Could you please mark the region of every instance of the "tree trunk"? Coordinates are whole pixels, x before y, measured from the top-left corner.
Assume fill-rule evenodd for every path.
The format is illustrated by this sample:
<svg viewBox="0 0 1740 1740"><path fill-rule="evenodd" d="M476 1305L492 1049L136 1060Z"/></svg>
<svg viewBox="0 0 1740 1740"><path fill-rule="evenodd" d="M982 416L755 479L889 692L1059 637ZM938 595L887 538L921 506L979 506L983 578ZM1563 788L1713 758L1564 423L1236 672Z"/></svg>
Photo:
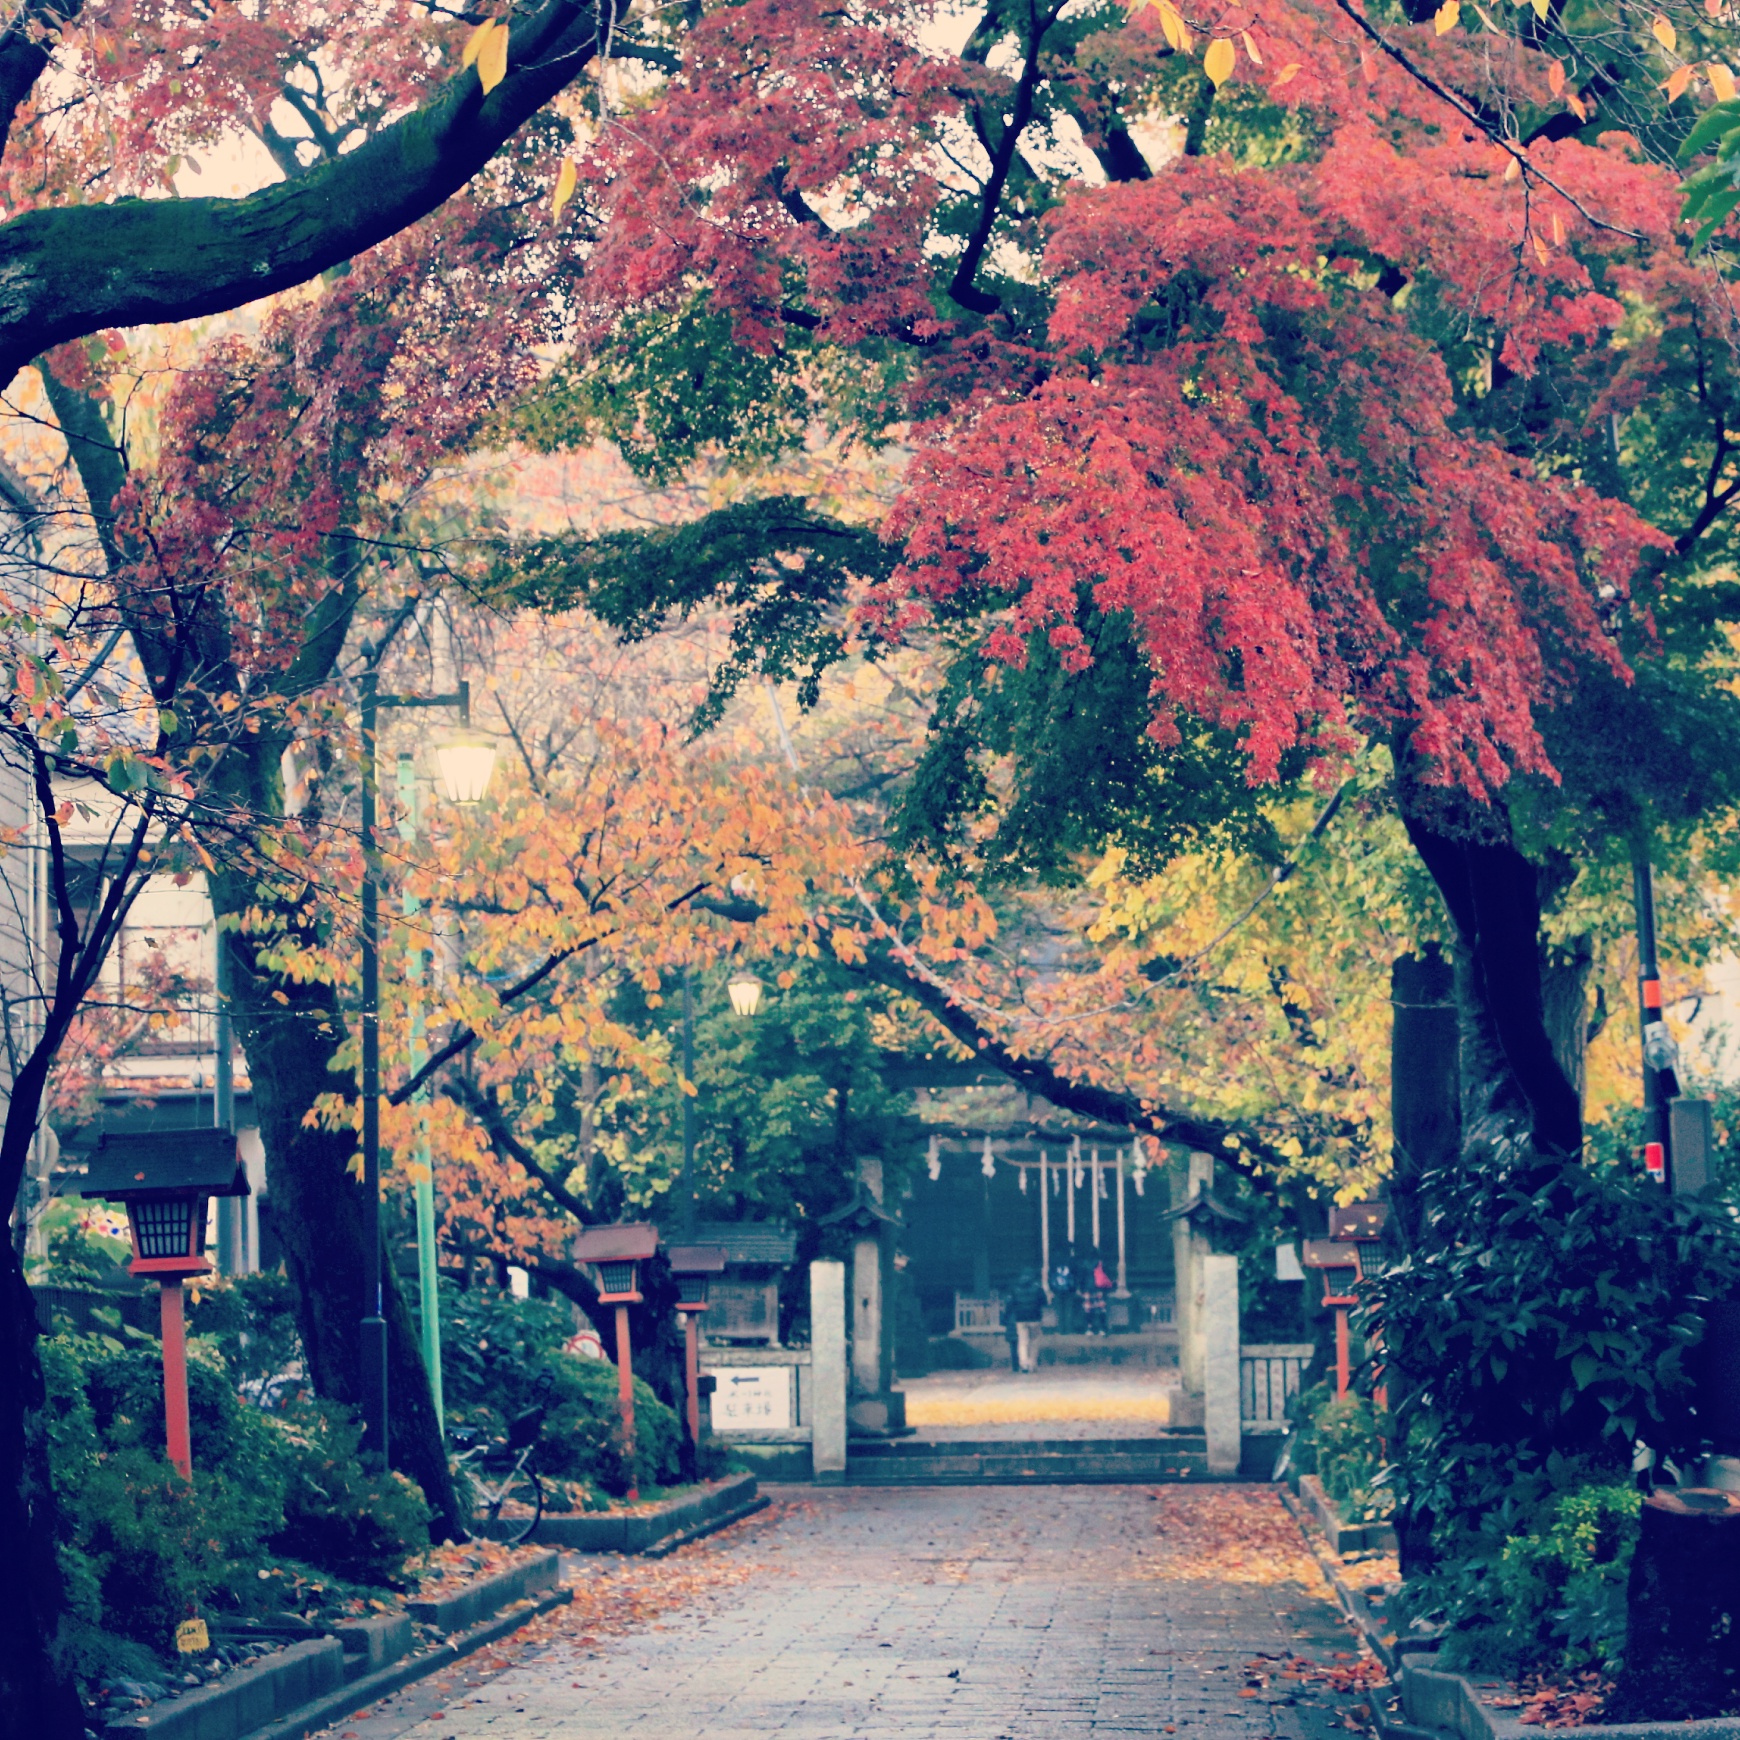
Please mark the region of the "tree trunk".
<svg viewBox="0 0 1740 1740"><path fill-rule="evenodd" d="M1592 940L1587 936L1576 936L1565 943L1544 948L1542 962L1543 1019L1554 1054L1581 1107L1586 1089L1586 1053L1588 1030L1589 983L1595 966Z"/></svg>
<svg viewBox="0 0 1740 1740"><path fill-rule="evenodd" d="M64 1592L55 1550L56 1510L48 1478L44 1381L38 1356L35 1306L9 1239L0 1241L0 1547L9 1571L0 1581L0 1704L9 1732L35 1740L84 1740L84 1717L73 1683L60 1664L60 1635L65 1622Z"/></svg>
<svg viewBox="0 0 1740 1740"><path fill-rule="evenodd" d="M363 1279L364 1200L351 1168L358 1144L353 1132L308 1128L304 1119L321 1095L354 1090L330 1065L346 1033L331 986L299 984L257 965L249 938L227 934L231 1020L248 1062L278 1236L297 1295L299 1330L316 1393L355 1407L362 1401L359 1328L364 1312ZM420 1342L390 1259L383 1262L384 1310L388 1326L389 1448L391 1464L417 1482L435 1514L437 1532L451 1539L463 1533ZM261 900L252 878L221 874L210 879L217 915L233 918Z"/></svg>
<svg viewBox="0 0 1740 1740"><path fill-rule="evenodd" d="M1582 1135L1580 1096L1562 1066L1546 1021L1540 933L1540 870L1507 839L1491 837L1502 817L1482 814L1486 835L1456 832L1439 820L1406 815L1408 833L1437 885L1457 931L1456 988L1460 1027L1459 1059L1461 1148L1464 1164L1483 1165L1528 1139L1542 1162L1565 1162L1581 1153Z"/></svg>
<svg viewBox="0 0 1740 1740"><path fill-rule="evenodd" d="M1391 1051L1392 1167L1388 1190L1392 1211L1390 1234L1399 1256L1415 1246L1419 1233L1418 1195L1423 1174L1455 1163L1460 1139L1458 1024L1454 968L1434 944L1422 955L1405 955L1394 961L1390 980L1393 1017Z"/></svg>
<svg viewBox="0 0 1740 1740"><path fill-rule="evenodd" d="M1418 1247L1421 1232L1420 1193L1425 1174L1456 1165L1460 1145L1459 1030L1454 968L1434 944L1422 956L1406 955L1394 961L1391 974L1393 1019L1391 1053L1392 1167L1386 1193L1392 1210L1385 1234L1389 1256L1397 1261ZM1428 1509L1398 1503L1394 1518L1404 1578L1431 1568L1434 1518ZM1406 1349L1386 1342L1385 1353L1391 1384L1403 1383Z"/></svg>

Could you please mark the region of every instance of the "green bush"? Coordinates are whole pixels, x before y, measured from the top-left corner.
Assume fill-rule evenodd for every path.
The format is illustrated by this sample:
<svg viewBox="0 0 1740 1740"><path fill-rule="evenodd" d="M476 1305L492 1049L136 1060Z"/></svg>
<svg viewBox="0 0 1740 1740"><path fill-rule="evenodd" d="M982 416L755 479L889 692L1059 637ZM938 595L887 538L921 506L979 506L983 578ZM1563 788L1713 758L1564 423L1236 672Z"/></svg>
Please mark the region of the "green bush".
<svg viewBox="0 0 1740 1740"><path fill-rule="evenodd" d="M248 1612L283 1600L283 1588L313 1575L379 1585L400 1574L407 1555L427 1544L427 1512L419 1492L400 1477L370 1480L356 1472L356 1431L335 1411L307 1407L284 1419L263 1413L240 1400L230 1372L213 1344L196 1339L188 1348L189 1413L194 1480L190 1487L166 1460L160 1348L151 1340L58 1336L40 1343L48 1394L47 1435L61 1532L57 1547L72 1612L71 1665L80 1677L109 1676L140 1652L167 1653L176 1623L194 1613Z"/></svg>
<svg viewBox="0 0 1740 1740"><path fill-rule="evenodd" d="M245 1416L204 1360L189 1359L189 1389L198 1484L190 1489L164 1459L161 1366L154 1348L132 1350L104 1338L56 1337L41 1344L49 1398L49 1446L62 1532L58 1548L75 1624L75 1667L100 1661L108 1633L159 1652L167 1649L178 1621L236 1589L245 1596L270 1558L264 1539L282 1525L282 1452L269 1421Z"/></svg>
<svg viewBox="0 0 1740 1740"><path fill-rule="evenodd" d="M402 1577L407 1558L428 1548L430 1511L418 1486L399 1473L366 1473L360 1459L360 1427L334 1409L300 1402L275 1418L284 1447L283 1524L270 1540L273 1551L356 1584L393 1585Z"/></svg>
<svg viewBox="0 0 1740 1740"><path fill-rule="evenodd" d="M1376 1415L1367 1399L1354 1393L1339 1399L1326 1381L1301 1394L1295 1404L1297 1421L1292 1463L1301 1473L1315 1473L1345 1523L1379 1522L1389 1516L1394 1502L1388 1486L1385 1448Z"/></svg>
<svg viewBox="0 0 1740 1740"><path fill-rule="evenodd" d="M539 1473L574 1482L591 1483L611 1494L674 1483L679 1477L683 1430L677 1415L638 1377L634 1386L636 1445L632 1472L623 1458L615 1365L565 1354L563 1344L573 1332L567 1305L514 1298L498 1291L443 1288L443 1383L449 1423L472 1426L494 1437L503 1433L516 1416L532 1406L540 1373L550 1373L552 1405L532 1464Z"/></svg>
<svg viewBox="0 0 1740 1740"><path fill-rule="evenodd" d="M1620 1667L1625 1638L1629 1568L1638 1536L1641 1495L1629 1483L1582 1487L1559 1496L1550 1507L1541 1530L1507 1539L1489 1584L1490 1606L1481 1617L1470 1613L1445 1644L1445 1665L1516 1675L1531 1672L1558 1674L1594 1669L1611 1675Z"/></svg>
<svg viewBox="0 0 1740 1740"><path fill-rule="evenodd" d="M1482 1166L1457 1166L1427 1175L1418 1196L1426 1217L1413 1252L1361 1288L1391 1352L1386 1378L1397 1446L1397 1506L1431 1522L1436 1568L1410 1579L1408 1607L1459 1632L1506 1624L1500 1564L1513 1538L1551 1535L1561 1497L1584 1487L1617 1487L1628 1477L1635 1439L1684 1463L1698 1454L1703 1434L1694 1410L1690 1357L1702 1333L1697 1300L1732 1296L1740 1273L1740 1244L1732 1227L1710 1211L1665 1196L1643 1178L1575 1164L1544 1163L1522 1148L1499 1150Z"/></svg>

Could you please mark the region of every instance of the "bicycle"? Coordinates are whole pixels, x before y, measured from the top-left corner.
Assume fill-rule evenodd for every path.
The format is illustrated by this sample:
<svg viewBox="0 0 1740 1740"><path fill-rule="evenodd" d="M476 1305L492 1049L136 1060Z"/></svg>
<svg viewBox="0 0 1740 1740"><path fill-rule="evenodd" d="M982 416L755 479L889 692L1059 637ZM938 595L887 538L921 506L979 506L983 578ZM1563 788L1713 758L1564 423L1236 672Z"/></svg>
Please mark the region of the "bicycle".
<svg viewBox="0 0 1740 1740"><path fill-rule="evenodd" d="M449 1462L461 1510L466 1515L468 1533L511 1545L525 1540L534 1531L542 1514L544 1495L540 1478L527 1464L538 1441L549 1406L553 1379L543 1372L534 1388L535 1404L512 1421L506 1440L480 1441L475 1428L455 1428L449 1435L457 1450Z"/></svg>

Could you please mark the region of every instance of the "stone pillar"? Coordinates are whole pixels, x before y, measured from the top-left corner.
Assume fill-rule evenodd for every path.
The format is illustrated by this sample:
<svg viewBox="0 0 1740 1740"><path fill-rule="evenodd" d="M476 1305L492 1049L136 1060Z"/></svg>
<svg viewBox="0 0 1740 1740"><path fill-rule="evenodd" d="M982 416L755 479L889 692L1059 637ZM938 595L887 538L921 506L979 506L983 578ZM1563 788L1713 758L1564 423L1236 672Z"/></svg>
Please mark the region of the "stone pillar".
<svg viewBox="0 0 1740 1740"><path fill-rule="evenodd" d="M1240 1468L1241 1452L1239 1289L1237 1256L1202 1251L1197 1260L1201 1278L1199 1297L1203 1376L1204 1424L1209 1472L1213 1475L1235 1476Z"/></svg>
<svg viewBox="0 0 1740 1740"><path fill-rule="evenodd" d="M814 1261L810 1266L811 1349L811 1386L812 1466L816 1481L837 1484L843 1477L846 1465L847 1425L847 1363L845 1321L845 1266L837 1261Z"/></svg>
<svg viewBox="0 0 1740 1740"><path fill-rule="evenodd" d="M885 1316L882 1269L882 1240L878 1231L861 1230L852 1247L851 1373L855 1392L868 1395L881 1394L887 1387L883 1344Z"/></svg>
<svg viewBox="0 0 1740 1740"><path fill-rule="evenodd" d="M1206 1254L1206 1243L1183 1215L1173 1220L1175 1287L1175 1321L1178 1333L1181 1382L1186 1393L1200 1397L1204 1392L1203 1301L1202 1257ZM1203 1153L1192 1153L1182 1165L1175 1163L1170 1171L1171 1207L1179 1210L1212 1184L1213 1157Z"/></svg>

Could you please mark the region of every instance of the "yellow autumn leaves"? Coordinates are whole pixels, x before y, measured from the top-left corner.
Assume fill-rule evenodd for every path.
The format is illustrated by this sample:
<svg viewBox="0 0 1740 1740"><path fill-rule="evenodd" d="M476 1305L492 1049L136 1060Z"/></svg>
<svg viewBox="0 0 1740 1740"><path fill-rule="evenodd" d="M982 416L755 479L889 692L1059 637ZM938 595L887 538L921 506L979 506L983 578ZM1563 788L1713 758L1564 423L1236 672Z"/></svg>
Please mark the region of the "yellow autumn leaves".
<svg viewBox="0 0 1740 1740"><path fill-rule="evenodd" d="M1237 50L1231 36L1211 39L1203 57L1203 72L1218 90L1232 74L1236 67ZM1152 0L1158 10L1163 36L1174 53L1189 54L1195 46L1190 31L1182 15L1171 0ZM1248 31L1240 31L1238 35L1247 57L1254 66L1262 67L1262 57ZM1295 65L1284 69L1276 84L1285 84L1299 69ZM1142 10L1150 0L1135 0L1130 7L1132 14Z"/></svg>
<svg viewBox="0 0 1740 1740"><path fill-rule="evenodd" d="M506 73L510 30L507 21L491 19L480 24L468 38L462 57L462 69L475 66L485 96L503 81Z"/></svg>

